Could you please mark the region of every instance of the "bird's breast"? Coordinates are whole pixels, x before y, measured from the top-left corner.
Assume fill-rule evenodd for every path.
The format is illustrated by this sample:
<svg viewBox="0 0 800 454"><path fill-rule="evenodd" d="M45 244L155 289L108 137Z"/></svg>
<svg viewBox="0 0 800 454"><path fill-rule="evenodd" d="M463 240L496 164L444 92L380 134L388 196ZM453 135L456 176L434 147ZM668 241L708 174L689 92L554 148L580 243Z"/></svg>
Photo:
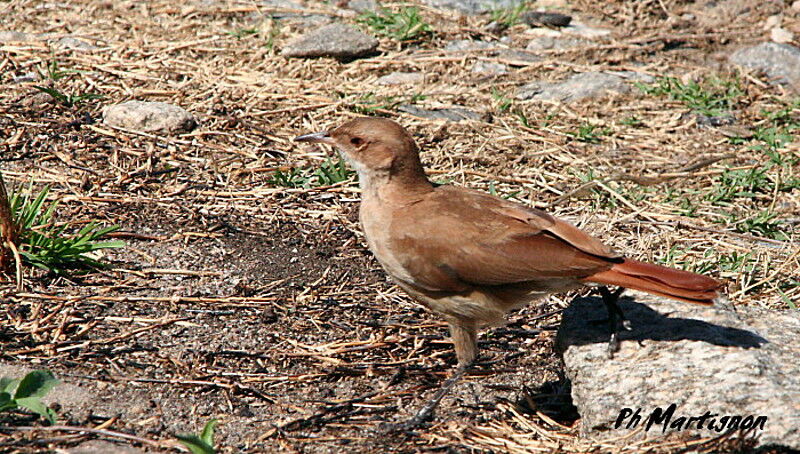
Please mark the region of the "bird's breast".
<svg viewBox="0 0 800 454"><path fill-rule="evenodd" d="M391 211L381 204L365 198L362 202L360 209L360 222L368 247L385 270L393 279L408 283L414 284L414 279L402 263L396 251L391 248L393 242L391 226L392 222Z"/></svg>

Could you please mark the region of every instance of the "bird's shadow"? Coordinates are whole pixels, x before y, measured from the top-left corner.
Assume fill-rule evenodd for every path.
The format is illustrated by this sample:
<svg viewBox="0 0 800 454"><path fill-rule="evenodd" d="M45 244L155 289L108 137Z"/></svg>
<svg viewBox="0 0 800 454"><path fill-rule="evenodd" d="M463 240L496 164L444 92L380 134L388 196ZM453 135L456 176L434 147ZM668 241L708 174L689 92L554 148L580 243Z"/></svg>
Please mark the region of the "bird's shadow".
<svg viewBox="0 0 800 454"><path fill-rule="evenodd" d="M630 297L623 297L617 302L632 326L632 330L620 332L620 341L677 341L682 340L701 341L720 346L747 348L759 348L769 341L754 332L743 329L724 326L710 322L689 318L671 317L665 312L656 311L660 305L656 304L652 307L641 303ZM562 352L571 346L576 346L608 342L610 334L608 323L597 323L596 320L607 318L608 314L600 297L581 297L574 300L564 312L557 338L557 348ZM717 311L727 311L731 309L718 308ZM724 313L717 318L724 319Z"/></svg>

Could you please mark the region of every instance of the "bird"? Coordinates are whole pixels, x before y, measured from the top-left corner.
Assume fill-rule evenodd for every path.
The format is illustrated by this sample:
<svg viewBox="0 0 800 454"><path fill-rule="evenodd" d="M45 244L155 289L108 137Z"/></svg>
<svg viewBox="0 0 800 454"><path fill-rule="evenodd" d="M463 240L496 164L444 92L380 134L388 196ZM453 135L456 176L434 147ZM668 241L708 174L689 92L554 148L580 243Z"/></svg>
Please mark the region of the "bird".
<svg viewBox="0 0 800 454"><path fill-rule="evenodd" d="M501 323L509 311L544 298L549 294L577 289L587 285L597 285L607 310L610 333L608 348L609 357L619 349L619 332L633 329L616 301L626 288L690 303L712 306L720 294L723 283L710 277L640 261L620 255L598 239L567 222L538 209L480 191L458 186L434 184L428 179L420 159L419 149L412 136L398 122L382 117L359 117L330 130L297 136L294 141L332 145L357 173L361 194L359 219L368 247L394 282L419 303L443 317L448 324L458 363L456 372L407 426L417 425L430 416L437 403L478 355L477 333L480 328ZM607 286L618 286L613 293Z"/></svg>

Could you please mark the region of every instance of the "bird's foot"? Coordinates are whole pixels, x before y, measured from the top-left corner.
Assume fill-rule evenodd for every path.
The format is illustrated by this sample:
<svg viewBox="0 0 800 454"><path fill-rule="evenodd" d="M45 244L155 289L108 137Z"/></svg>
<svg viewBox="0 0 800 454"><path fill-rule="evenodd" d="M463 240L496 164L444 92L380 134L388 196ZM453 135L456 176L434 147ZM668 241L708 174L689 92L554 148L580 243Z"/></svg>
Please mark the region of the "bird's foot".
<svg viewBox="0 0 800 454"><path fill-rule="evenodd" d="M411 418L407 421L400 423L388 424L384 424L378 429L382 433L406 433L413 434L414 430L424 427L432 418L435 410L444 396L448 394L458 381L463 377L468 365L460 364L455 371L452 376L447 379L436 392L432 398Z"/></svg>
<svg viewBox="0 0 800 454"><path fill-rule="evenodd" d="M632 323L625 317L623 312L617 303L620 296L625 288L620 287L612 293L605 287L600 287L599 290L608 312L608 318L604 320L608 325L611 332L608 344L607 354L609 359L613 358L614 354L619 351L620 345L619 335L621 331L632 331Z"/></svg>

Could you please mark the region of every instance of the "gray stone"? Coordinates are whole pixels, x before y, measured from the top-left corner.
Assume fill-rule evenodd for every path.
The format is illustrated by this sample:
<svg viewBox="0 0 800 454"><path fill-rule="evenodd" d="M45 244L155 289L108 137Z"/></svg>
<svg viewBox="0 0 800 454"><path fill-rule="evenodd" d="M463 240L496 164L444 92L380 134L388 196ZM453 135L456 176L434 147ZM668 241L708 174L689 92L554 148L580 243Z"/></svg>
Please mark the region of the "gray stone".
<svg viewBox="0 0 800 454"><path fill-rule="evenodd" d="M723 416L767 416L764 428L756 432L759 446L774 444L800 449L800 344L796 341L800 328L800 311L772 311L755 307L737 307L735 311L725 305L710 307L678 302L631 291L632 298L623 296L619 304L632 325L632 331L622 333L620 350L610 360L607 355L608 327L589 321L604 318L607 312L599 298L585 298L574 301L564 313L556 344L564 360L567 377L571 380L573 400L581 416L580 429L582 435L607 439L610 433L623 439L636 427L627 427L630 417L617 429L615 424L624 408L641 409L641 430L656 407L666 411L673 404L677 405L671 423L681 417L702 416L707 412L717 414L715 428L720 426ZM668 427L667 435L711 437L720 434L708 428L709 420L698 430L698 419L678 433ZM633 436L651 438L665 437L661 424Z"/></svg>
<svg viewBox="0 0 800 454"><path fill-rule="evenodd" d="M98 47L86 41L72 37L64 37L57 41L57 46L66 49L85 51L90 51L97 50Z"/></svg>
<svg viewBox="0 0 800 454"><path fill-rule="evenodd" d="M15 83L21 83L36 82L40 80L39 74L34 72L27 72L27 73L13 77L12 82Z"/></svg>
<svg viewBox="0 0 800 454"><path fill-rule="evenodd" d="M499 59L508 60L508 65L515 66L515 61L525 66L525 64L540 61L542 57L527 51L519 49L504 49L497 52L496 55Z"/></svg>
<svg viewBox="0 0 800 454"><path fill-rule="evenodd" d="M376 84L381 85L401 85L423 83L425 78L424 74L417 72L394 72L376 79Z"/></svg>
<svg viewBox="0 0 800 454"><path fill-rule="evenodd" d="M493 10L515 8L525 0L424 0L424 3L435 8L441 8L452 9L468 15L476 15L485 13Z"/></svg>
<svg viewBox="0 0 800 454"><path fill-rule="evenodd" d="M305 7L299 3L289 0L265 0L261 2L263 6L261 11L268 14L272 18L277 19L294 18L302 16L306 16L311 15L304 13Z"/></svg>
<svg viewBox="0 0 800 454"><path fill-rule="evenodd" d="M37 90L21 100L21 104L26 107L31 108L42 108L54 102L55 100L51 94Z"/></svg>
<svg viewBox="0 0 800 454"><path fill-rule="evenodd" d="M398 110L422 118L438 120L456 121L469 120L485 120L487 116L461 107L448 108L426 109L420 108L413 105L407 104L398 106Z"/></svg>
<svg viewBox="0 0 800 454"><path fill-rule="evenodd" d="M353 10L361 13L368 12L374 12L379 10L379 3L375 0L348 0L346 7Z"/></svg>
<svg viewBox="0 0 800 454"><path fill-rule="evenodd" d="M317 29L333 22L333 18L325 15L313 14L314 15L295 16L295 17L283 19L281 23L287 24L291 24L291 27L298 30L306 30L310 28Z"/></svg>
<svg viewBox="0 0 800 454"><path fill-rule="evenodd" d="M593 27L577 21L573 21L570 25L561 29L564 33L582 37L588 39L595 39L604 37L610 34L610 30L601 28Z"/></svg>
<svg viewBox="0 0 800 454"><path fill-rule="evenodd" d="M541 36L532 39L526 47L526 50L530 51L553 50L551 49L562 50L589 44L587 41L580 39L564 37Z"/></svg>
<svg viewBox="0 0 800 454"><path fill-rule="evenodd" d="M713 127L727 126L732 125L736 123L736 117L729 113L717 116L713 116L701 114L693 114L696 123L698 126Z"/></svg>
<svg viewBox="0 0 800 454"><path fill-rule="evenodd" d="M572 102L583 99L597 97L613 93L625 93L630 91L630 87L621 77L601 72L578 73L564 81L554 83L540 82L534 82L521 87L517 94L517 99L527 100Z"/></svg>
<svg viewBox="0 0 800 454"><path fill-rule="evenodd" d="M772 41L778 43L788 43L794 40L794 34L790 31L784 28L780 27L776 27L771 30L770 35Z"/></svg>
<svg viewBox="0 0 800 454"><path fill-rule="evenodd" d="M647 84L655 82L655 77L648 74L632 71L606 71L607 74L618 76L628 81L633 82L638 82Z"/></svg>
<svg viewBox="0 0 800 454"><path fill-rule="evenodd" d="M287 25L291 28L297 30L303 30L314 27L320 27L329 23L333 20L332 16L308 12L307 8L301 4L290 0L262 0L262 6L258 13L251 14L249 19L259 22L263 20L263 13L274 19L282 21L282 24Z"/></svg>
<svg viewBox="0 0 800 454"><path fill-rule="evenodd" d="M379 44L378 40L351 27L340 23L334 23L320 28L303 35L289 43L283 49L281 54L286 57L303 57L307 58L324 57L331 57L339 59L350 59L367 56L374 53L377 49Z"/></svg>
<svg viewBox="0 0 800 454"><path fill-rule="evenodd" d="M446 43L444 47L444 51L453 53L460 52L483 51L502 49L502 47L499 43L493 42L469 40L454 40Z"/></svg>
<svg viewBox="0 0 800 454"><path fill-rule="evenodd" d="M504 75L508 73L508 67L504 64L489 62L481 61L477 61L473 66L471 70L472 73L491 77Z"/></svg>
<svg viewBox="0 0 800 454"><path fill-rule="evenodd" d="M185 110L177 106L161 102L128 101L123 103L106 107L103 111L103 121L106 125L147 132L164 133L168 134L186 132L190 131L196 127L197 123L194 117Z"/></svg>
<svg viewBox="0 0 800 454"><path fill-rule="evenodd" d="M0 31L0 43L17 42L27 42L34 41L38 39L37 35L33 34L26 33L13 31Z"/></svg>
<svg viewBox="0 0 800 454"><path fill-rule="evenodd" d="M800 84L800 49L792 45L773 43L769 42L750 47L739 49L728 58L731 63L750 69L764 72L769 77L774 79L774 83L796 85Z"/></svg>

